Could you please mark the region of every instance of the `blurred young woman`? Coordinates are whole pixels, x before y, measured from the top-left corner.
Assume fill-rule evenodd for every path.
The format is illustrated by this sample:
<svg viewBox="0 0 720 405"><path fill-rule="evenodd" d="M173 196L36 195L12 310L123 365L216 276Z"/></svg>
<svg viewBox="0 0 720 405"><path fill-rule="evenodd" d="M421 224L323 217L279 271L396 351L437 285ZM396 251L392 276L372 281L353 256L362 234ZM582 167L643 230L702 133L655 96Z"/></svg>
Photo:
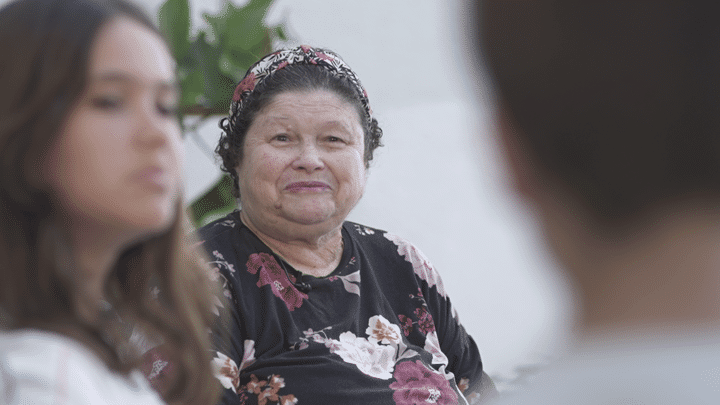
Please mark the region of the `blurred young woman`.
<svg viewBox="0 0 720 405"><path fill-rule="evenodd" d="M172 57L152 22L137 8L121 0L19 0L0 8L0 239L0 403L24 403L103 404L214 403L217 390L210 371L208 326L213 322L210 282L184 239L181 187L182 138L175 114L178 93ZM140 347L134 343L139 335L146 341L163 344L163 355L173 367L158 396L138 370Z"/></svg>

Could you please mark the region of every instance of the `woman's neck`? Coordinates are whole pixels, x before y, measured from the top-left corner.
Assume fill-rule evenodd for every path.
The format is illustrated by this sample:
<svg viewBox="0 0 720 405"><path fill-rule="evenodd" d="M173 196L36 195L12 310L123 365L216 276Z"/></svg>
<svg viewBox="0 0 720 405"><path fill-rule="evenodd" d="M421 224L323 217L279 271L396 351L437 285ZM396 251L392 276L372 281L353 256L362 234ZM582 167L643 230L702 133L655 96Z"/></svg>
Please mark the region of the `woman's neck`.
<svg viewBox="0 0 720 405"><path fill-rule="evenodd" d="M78 226L73 230L72 239L72 250L75 264L74 275L80 295L77 304L79 313L85 320L92 321L96 319L99 311L101 301L105 299L104 290L107 279L119 256L121 250L126 244L123 238L119 234L88 226Z"/></svg>
<svg viewBox="0 0 720 405"><path fill-rule="evenodd" d="M344 245L340 226L322 235L314 236L302 235L302 237L294 237L287 235L273 235L261 229L241 211L240 216L243 223L249 229L274 252L294 268L300 272L318 277L323 277L332 273L339 264L342 256Z"/></svg>
<svg viewBox="0 0 720 405"><path fill-rule="evenodd" d="M681 213L668 220L664 219L633 240L617 245L615 249L605 252L606 259L597 261L595 266L588 264L579 283L581 288L584 307L580 328L581 335L588 336L610 331L627 332L634 330L674 330L687 327L699 329L716 328L720 327L720 295L717 291L720 280L720 222L717 216L710 215Z"/></svg>

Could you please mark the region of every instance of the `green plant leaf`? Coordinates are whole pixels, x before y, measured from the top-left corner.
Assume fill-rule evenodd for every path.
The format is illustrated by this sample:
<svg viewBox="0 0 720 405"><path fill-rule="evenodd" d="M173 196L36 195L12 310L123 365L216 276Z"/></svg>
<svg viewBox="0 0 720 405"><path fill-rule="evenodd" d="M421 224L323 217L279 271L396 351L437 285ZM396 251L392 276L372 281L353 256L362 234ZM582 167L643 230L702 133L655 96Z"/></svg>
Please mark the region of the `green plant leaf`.
<svg viewBox="0 0 720 405"><path fill-rule="evenodd" d="M254 53L243 50L231 49L223 52L221 59L221 70L228 76L233 78L236 83L242 79L247 70L253 63L260 58Z"/></svg>
<svg viewBox="0 0 720 405"><path fill-rule="evenodd" d="M188 0L167 0L161 7L158 13L158 21L160 30L168 41L173 55L177 61L186 57L189 45L190 19L190 14Z"/></svg>
<svg viewBox="0 0 720 405"><path fill-rule="evenodd" d="M205 107L214 107L223 105L227 108L235 84L235 80L224 73L221 68L221 50L215 45L207 42L205 32L200 32L197 38L191 43L189 52L192 57L193 65L191 69L195 71L199 71L202 77L202 91L204 99L203 103L196 103ZM197 82L193 82L194 86L197 86Z"/></svg>
<svg viewBox="0 0 720 405"><path fill-rule="evenodd" d="M190 205L190 215L197 227L203 226L212 221L227 214L235 209L237 205L236 199L232 195L232 189L233 185L232 180L229 175L224 174L214 186L201 197Z"/></svg>
<svg viewBox="0 0 720 405"><path fill-rule="evenodd" d="M180 121L184 113L206 117L226 114L236 84L255 61L272 50L273 41L277 39L284 41L288 39L283 26L268 27L264 22L265 16L273 0L251 0L242 7L235 6L230 0L226 0L223 10L217 14L202 14L209 27L200 30L194 38L190 38L191 24L188 0L166 0L158 14L158 20L161 31L166 36L173 54L178 63L178 78L181 86ZM202 225L235 209L236 201L231 195L232 180L226 175L204 195L191 204L190 210L196 225Z"/></svg>
<svg viewBox="0 0 720 405"><path fill-rule="evenodd" d="M288 39L288 38L282 25L277 25L279 26L274 27L275 34L280 40L285 41Z"/></svg>
<svg viewBox="0 0 720 405"><path fill-rule="evenodd" d="M198 105L208 105L207 99L204 94L204 81L203 72L199 70L192 70L181 82L182 92L180 106L183 107Z"/></svg>

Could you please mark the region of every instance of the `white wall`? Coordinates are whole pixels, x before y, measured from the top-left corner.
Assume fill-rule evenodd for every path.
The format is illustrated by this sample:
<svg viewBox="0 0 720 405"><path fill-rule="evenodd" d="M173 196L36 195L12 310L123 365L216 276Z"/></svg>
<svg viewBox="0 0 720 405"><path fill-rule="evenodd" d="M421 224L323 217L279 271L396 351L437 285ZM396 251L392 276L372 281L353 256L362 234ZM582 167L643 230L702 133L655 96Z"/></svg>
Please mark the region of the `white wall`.
<svg viewBox="0 0 720 405"><path fill-rule="evenodd" d="M540 361L551 354L567 333L571 304L564 281L559 277L539 240L532 218L510 191L492 134L491 115L478 92L477 78L466 71L473 62L463 55L462 0L374 0L352 1L309 0L276 0L268 16L269 23L284 21L293 40L290 45L306 44L334 49L352 66L367 89L374 112L384 131L384 146L378 150L372 165L365 195L350 216L352 220L391 231L412 241L422 249L440 271L463 323L479 344L488 373L510 379L516 367ZM197 24L202 24L200 9L215 13L223 2L217 0L192 2ZM213 147L219 133L213 122L203 135ZM193 164L188 169L188 180L208 177ZM213 166L204 157L204 165Z"/></svg>
<svg viewBox="0 0 720 405"><path fill-rule="evenodd" d="M462 321L478 343L488 372L496 376L511 376L516 367L535 362L552 353L567 331L571 305L566 286L545 254L531 217L511 194L492 134L491 114L478 93L477 78L466 72L466 65L475 63L463 55L460 0L276 0L268 16L269 23L285 22L293 44L306 44L334 49L355 69L368 91L371 104L384 131L384 146L376 153L364 198L350 216L351 220L391 231L412 241L422 249L440 271ZM203 154L196 145L188 143L187 191L189 198L198 195L219 175L214 160ZM194 22L202 24L201 11L218 12L221 0L191 0ZM215 145L219 131L214 121L202 128L201 134L212 149ZM143 4L154 14L163 0L146 0Z"/></svg>

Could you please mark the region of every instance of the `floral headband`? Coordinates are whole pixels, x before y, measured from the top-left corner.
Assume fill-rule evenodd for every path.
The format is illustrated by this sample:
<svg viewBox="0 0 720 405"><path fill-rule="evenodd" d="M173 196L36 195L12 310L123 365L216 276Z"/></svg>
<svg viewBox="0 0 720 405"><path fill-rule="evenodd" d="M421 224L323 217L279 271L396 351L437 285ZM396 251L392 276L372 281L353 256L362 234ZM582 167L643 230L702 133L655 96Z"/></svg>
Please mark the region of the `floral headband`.
<svg viewBox="0 0 720 405"><path fill-rule="evenodd" d="M262 58L251 67L235 89L230 108L230 117L234 116L238 111L242 110L248 98L252 93L257 85L273 73L290 65L297 64L309 64L321 66L336 76L347 78L355 87L362 105L366 113L369 122L372 118L372 111L369 105L367 93L357 76L343 60L338 55L331 51L313 48L307 45L303 45L295 48L279 50Z"/></svg>

